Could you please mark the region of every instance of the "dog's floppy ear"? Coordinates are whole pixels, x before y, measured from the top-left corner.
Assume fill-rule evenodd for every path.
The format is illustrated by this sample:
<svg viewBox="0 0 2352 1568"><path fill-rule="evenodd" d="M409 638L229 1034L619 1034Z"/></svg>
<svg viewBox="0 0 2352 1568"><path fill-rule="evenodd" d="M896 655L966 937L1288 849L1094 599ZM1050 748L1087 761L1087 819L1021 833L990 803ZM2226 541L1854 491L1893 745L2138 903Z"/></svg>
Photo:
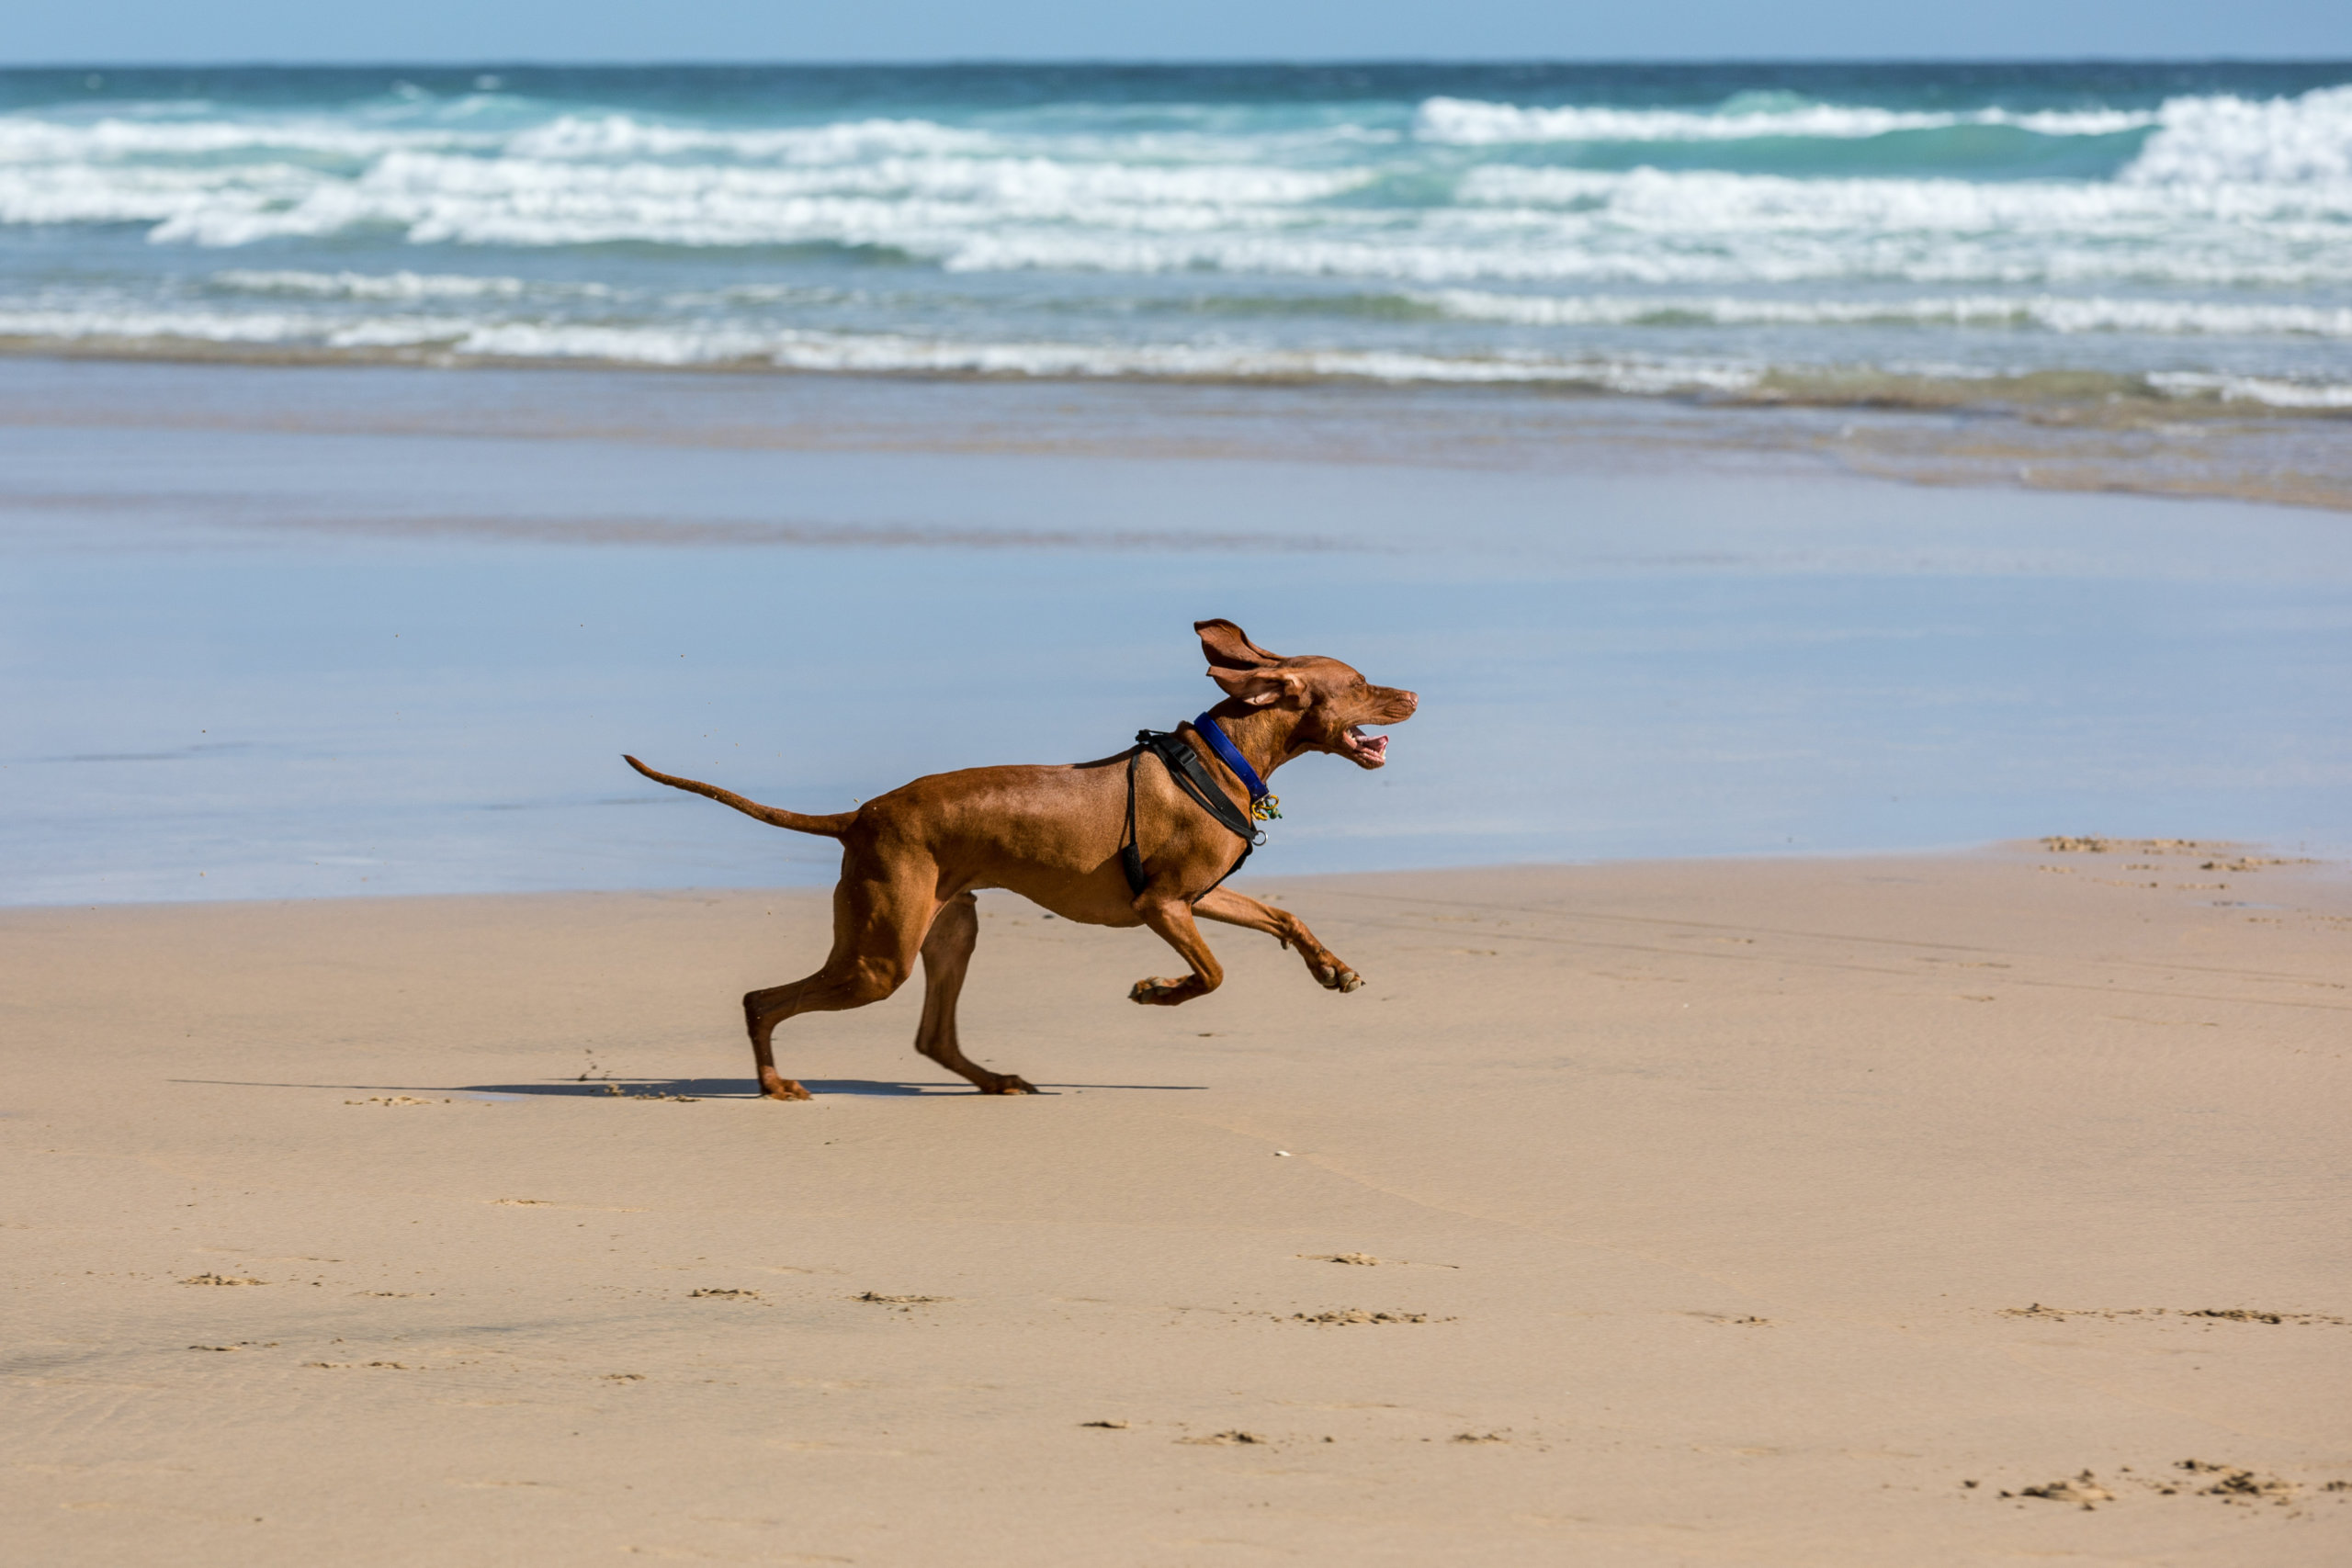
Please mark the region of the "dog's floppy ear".
<svg viewBox="0 0 2352 1568"><path fill-rule="evenodd" d="M1282 669L1238 671L1212 665L1208 672L1211 678L1229 694L1253 706L1263 706L1286 699L1300 697L1306 691L1306 681L1296 671Z"/></svg>
<svg viewBox="0 0 2352 1568"><path fill-rule="evenodd" d="M1194 628L1201 639L1204 652L1212 666L1231 669L1250 669L1278 662L1282 657L1255 645L1237 624L1220 618L1195 622Z"/></svg>
<svg viewBox="0 0 2352 1568"><path fill-rule="evenodd" d="M1208 674L1227 694L1254 706L1263 706L1300 693L1305 682L1295 671L1274 668L1281 657L1255 645L1237 625L1220 618L1195 623L1209 666Z"/></svg>

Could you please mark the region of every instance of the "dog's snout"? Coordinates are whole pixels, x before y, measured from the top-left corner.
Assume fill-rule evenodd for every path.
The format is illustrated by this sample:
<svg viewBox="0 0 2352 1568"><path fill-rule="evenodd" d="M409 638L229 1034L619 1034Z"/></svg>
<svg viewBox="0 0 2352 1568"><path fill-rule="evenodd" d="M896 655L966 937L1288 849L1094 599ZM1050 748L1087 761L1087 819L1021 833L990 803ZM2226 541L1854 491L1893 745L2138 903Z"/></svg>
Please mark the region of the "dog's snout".
<svg viewBox="0 0 2352 1568"><path fill-rule="evenodd" d="M1392 689L1389 694L1388 710L1396 716L1388 722L1401 722L1413 716L1418 707L1418 694L1408 690Z"/></svg>

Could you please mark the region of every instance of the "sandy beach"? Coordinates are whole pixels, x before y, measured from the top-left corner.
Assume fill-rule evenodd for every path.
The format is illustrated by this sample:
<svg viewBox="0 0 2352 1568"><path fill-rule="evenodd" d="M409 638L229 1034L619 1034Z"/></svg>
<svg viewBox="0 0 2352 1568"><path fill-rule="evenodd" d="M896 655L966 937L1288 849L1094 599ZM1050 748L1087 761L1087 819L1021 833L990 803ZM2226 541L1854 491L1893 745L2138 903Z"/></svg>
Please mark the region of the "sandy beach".
<svg viewBox="0 0 2352 1568"><path fill-rule="evenodd" d="M1075 928L992 895L963 1011L967 1048L1050 1089L1037 1100L979 1099L911 1055L916 989L865 1011L789 1025L780 1055L819 1095L802 1106L752 1100L734 997L812 966L824 897L805 888L6 910L6 1340L0 1529L18 1562L434 1563L644 1558L755 1562L1076 1563L2335 1563L2352 1556L2352 1274L2342 1227L2352 892L2341 870L2221 845L2117 843L1923 857L1660 863L1255 881L1305 915L1370 986L1327 996L1265 940L1219 930L1226 988L1172 1013L1128 1006L1125 986L1166 963L1148 937Z"/></svg>

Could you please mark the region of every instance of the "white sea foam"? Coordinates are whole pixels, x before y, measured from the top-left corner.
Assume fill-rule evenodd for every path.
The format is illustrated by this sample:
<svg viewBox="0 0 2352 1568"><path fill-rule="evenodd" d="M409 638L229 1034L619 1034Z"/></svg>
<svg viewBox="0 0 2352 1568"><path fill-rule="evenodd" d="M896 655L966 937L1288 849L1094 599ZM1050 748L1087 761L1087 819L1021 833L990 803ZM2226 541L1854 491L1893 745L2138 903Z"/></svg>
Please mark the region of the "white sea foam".
<svg viewBox="0 0 2352 1568"><path fill-rule="evenodd" d="M135 223L156 224L180 219L198 221L209 213L262 210L300 200L340 183L316 170L282 162L220 169L145 165L116 166L85 164L0 165L0 224L44 225Z"/></svg>
<svg viewBox="0 0 2352 1568"><path fill-rule="evenodd" d="M2159 129L2120 178L2130 185L2318 184L2352 186L2352 85L2316 90L2294 98L2251 101L2232 96L2185 97L2167 102L2161 110Z"/></svg>
<svg viewBox="0 0 2352 1568"><path fill-rule="evenodd" d="M2178 234L2159 243L2120 243L2095 235L1816 234L1725 230L1664 234L1562 226L1548 233L1532 225L1510 244L1439 230L1419 243L1404 237L1214 234L1170 236L1018 231L959 236L939 259L949 272L1084 270L1114 273L1216 272L1349 277L1426 284L1486 281L1700 287L1840 282L1905 282L1940 287L2330 285L2352 283L2352 246L2283 256L2235 234ZM906 247L924 254L920 242L909 237Z"/></svg>
<svg viewBox="0 0 2352 1568"><path fill-rule="evenodd" d="M1729 106L1714 112L1586 107L1536 107L1434 96L1418 106L1413 134L1420 141L1465 145L1510 143L1733 141L1775 138L1855 140L1905 131L1980 125L2011 126L2049 136L2102 136L2144 128L2158 123L2154 113L2117 110L2013 112L1992 108L1964 113L1910 111L1821 104L1764 109Z"/></svg>
<svg viewBox="0 0 2352 1568"><path fill-rule="evenodd" d="M189 344L311 350L368 357L390 353L449 360L586 361L661 367L753 367L808 372L970 374L1015 377L1253 379L1356 379L1404 383L1569 385L1634 395L1756 392L1774 378L1776 367L1760 359L1704 355L1442 354L1349 349L1292 349L1204 344L1133 344L961 340L894 333L858 333L737 325L551 323L416 313L347 318L284 312L94 309L0 309L0 340L101 344L117 352L170 354ZM2294 410L2352 409L2352 383L2200 372L2157 372L2145 378L2157 390L2177 398L2210 398ZM1999 373L1981 366L1904 362L1879 368L1928 380L1983 380ZM1795 366L1779 372L1808 380L1837 366Z"/></svg>
<svg viewBox="0 0 2352 1568"><path fill-rule="evenodd" d="M539 247L629 242L686 246L840 245L891 248L957 271L1050 268L1148 273L1201 268L1440 282L1507 279L1713 285L1865 277L2004 285L2086 282L2324 284L2352 280L2352 185L2259 186L1794 179L1717 173L1485 167L1463 176L1452 206L1398 209L1337 200L1363 185L1363 171L1074 164L1042 159L896 158L841 168L586 164L401 152L346 179L285 164L220 171L81 165L0 168L0 220L23 223L147 222L153 241L224 246L385 230L413 243Z"/></svg>
<svg viewBox="0 0 2352 1568"><path fill-rule="evenodd" d="M1826 105L1709 112L1576 107L1544 108L1441 97L1426 100L1416 112L1414 133L1421 141L1463 145L1555 142L1709 141L1778 138L1854 140L1902 131L1971 126L2011 126L2047 136L2107 136L2137 130L2153 130L2135 160L2118 176L2124 185L2279 186L2352 183L2352 86L2338 86L2267 101L2213 95L2171 99L2154 111L2104 110L2011 112L1996 109L1943 113Z"/></svg>
<svg viewBox="0 0 2352 1568"><path fill-rule="evenodd" d="M413 243L543 246L631 242L688 246L835 244L893 248L956 270L1067 267L1157 273L1199 267L1422 280L1543 279L1698 284L1874 276L1928 282L2335 283L2352 276L2352 183L1973 182L1947 179L1802 179L1704 171L1597 171L1504 165L1472 168L1455 183L1451 204L1396 209L1352 199L1376 171L1212 165L1149 166L1023 158L894 155L846 165L610 164L406 151L382 155L354 178L285 161L218 167L105 164L0 164L0 222L148 224L153 241L224 246L388 230Z"/></svg>
<svg viewBox="0 0 2352 1568"><path fill-rule="evenodd" d="M85 122L65 122L28 114L0 115L0 164L102 162L141 156L185 157L302 152L363 160L402 150L438 149L495 150L503 139L495 133L431 126L374 126L322 117L209 119L109 118Z"/></svg>
<svg viewBox="0 0 2352 1568"><path fill-rule="evenodd" d="M1623 220L1663 228L1797 227L1818 230L2078 230L2121 224L2146 226L2197 220L2229 222L2352 220L2352 183L2260 185L2235 181L2109 183L2042 181L1980 183L1950 178L1797 178L1708 171L1632 170L1624 173L1503 165L1472 169L1457 186L1457 200L1478 205L1601 210Z"/></svg>
<svg viewBox="0 0 2352 1568"><path fill-rule="evenodd" d="M317 318L288 312L221 311L156 309L0 309L0 337L71 342L104 340L130 347L187 343L235 345L327 345L336 327Z"/></svg>
<svg viewBox="0 0 2352 1568"><path fill-rule="evenodd" d="M513 277L419 273L404 270L388 274L366 274L350 271L329 273L296 270L229 269L212 274L207 281L216 289L232 292L334 299L411 301L465 299L515 299L527 295L600 299L611 297L616 290L598 283L547 282Z"/></svg>
<svg viewBox="0 0 2352 1568"><path fill-rule="evenodd" d="M1450 289L1412 297L1454 319L1542 326L1669 324L1762 325L1902 325L2030 328L2061 333L2120 333L2175 335L2293 335L2352 339L2352 308L2092 297L1989 295L1872 299L1783 299L1730 297L1596 295L1562 297Z"/></svg>
<svg viewBox="0 0 2352 1568"><path fill-rule="evenodd" d="M527 159L598 159L673 158L695 153L819 164L849 163L876 156L913 153L974 153L996 150L1000 140L987 133L916 119L872 119L760 130L737 130L651 123L624 113L597 116L567 115L515 134L504 146L508 154Z"/></svg>
<svg viewBox="0 0 2352 1568"><path fill-rule="evenodd" d="M0 310L0 338L69 341L104 340L123 347L194 343L356 350L434 349L454 357L540 360L584 359L665 367L761 364L793 370L948 373L1089 378L1347 378L1464 383L1570 383L1630 392L1747 389L1761 378L1763 367L1701 358L1508 355L1460 356L1353 350L1288 350L1216 345L957 341L900 333L854 333L770 329L540 323L413 315L336 320L287 313L228 313L196 310Z"/></svg>
<svg viewBox="0 0 2352 1568"><path fill-rule="evenodd" d="M2352 308L2087 296L1983 294L1866 299L1783 299L1719 295L1590 294L1565 296L1447 288L1406 296L1413 303L1453 320L1532 326L1724 325L1905 325L2030 328L2061 333L2117 333L2176 335L2290 335L2352 339ZM204 279L215 291L330 300L411 302L427 300L610 300L624 291L594 282L442 274L227 269ZM723 288L636 296L638 303L659 311L853 302L859 297L800 285L743 284Z"/></svg>
<svg viewBox="0 0 2352 1568"><path fill-rule="evenodd" d="M2146 377L2151 385L2171 396L2185 398L2216 397L2226 402L2253 402L2278 408L2320 410L2352 409L2352 385L2252 376L2188 372L2154 372Z"/></svg>
<svg viewBox="0 0 2352 1568"><path fill-rule="evenodd" d="M234 246L269 238L322 236L366 225L397 225L417 243L548 245L638 241L686 245L756 245L824 241L860 244L912 244L931 253L953 247L956 238L1012 220L1190 231L1283 221L1297 208L1362 184L1363 175L1241 166L1136 167L1042 160L888 159L864 165L799 169L719 164L594 164L405 152L384 156L356 180L315 183L289 201L285 191L224 190L213 204L175 199L152 236L157 242ZM143 190L120 209L164 205ZM8 185L0 179L0 212L7 211Z"/></svg>

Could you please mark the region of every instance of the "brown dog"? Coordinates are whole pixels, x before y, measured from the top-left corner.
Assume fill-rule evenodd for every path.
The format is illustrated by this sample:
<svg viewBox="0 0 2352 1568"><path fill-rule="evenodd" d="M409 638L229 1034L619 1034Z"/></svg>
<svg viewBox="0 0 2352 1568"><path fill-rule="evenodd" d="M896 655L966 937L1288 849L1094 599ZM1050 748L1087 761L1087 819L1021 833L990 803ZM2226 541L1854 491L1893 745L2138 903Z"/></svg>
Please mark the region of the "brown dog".
<svg viewBox="0 0 2352 1568"><path fill-rule="evenodd" d="M654 781L710 797L771 824L843 841L842 875L835 889L833 949L822 968L802 981L746 994L742 1001L763 1096L786 1100L810 1098L800 1084L777 1075L771 1044L776 1024L799 1013L854 1009L892 996L921 959L927 983L916 1049L991 1094L1036 1092L1025 1080L976 1066L960 1052L954 1013L979 927L974 890L1008 888L1067 919L1102 926L1150 926L1189 964L1188 976L1139 980L1130 993L1136 1002L1173 1006L1217 987L1223 972L1193 923L1196 916L1267 932L1299 952L1321 986L1350 992L1363 982L1292 914L1218 886L1245 849L1236 833L1182 791L1163 761L1147 756L1130 772L1132 750L1080 765L989 767L922 777L846 813L817 817L765 807L713 785L657 773L630 756L628 764ZM1340 755L1368 770L1384 766L1387 739L1364 736L1363 726L1400 724L1416 711L1415 693L1371 685L1351 667L1324 657L1283 658L1258 647L1230 621L1196 622L1211 678L1228 694L1209 715L1261 779L1310 750ZM1242 778L1187 724L1180 728L1244 820L1250 797ZM1130 776L1141 892L1132 892L1125 866Z"/></svg>

